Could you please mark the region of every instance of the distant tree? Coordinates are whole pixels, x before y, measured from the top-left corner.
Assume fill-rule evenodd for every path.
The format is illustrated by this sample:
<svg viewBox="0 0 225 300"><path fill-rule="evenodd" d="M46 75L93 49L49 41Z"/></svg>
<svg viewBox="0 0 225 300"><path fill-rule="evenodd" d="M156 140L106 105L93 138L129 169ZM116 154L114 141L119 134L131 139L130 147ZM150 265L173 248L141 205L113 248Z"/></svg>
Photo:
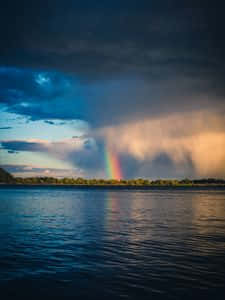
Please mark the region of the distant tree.
<svg viewBox="0 0 225 300"><path fill-rule="evenodd" d="M0 168L0 183L13 183L15 182L15 178L9 173L2 168Z"/></svg>
<svg viewBox="0 0 225 300"><path fill-rule="evenodd" d="M192 184L193 183L190 179L186 178L182 180L178 183L183 184Z"/></svg>
<svg viewBox="0 0 225 300"><path fill-rule="evenodd" d="M218 179L212 178L191 180L186 178L181 180L171 179L159 179L152 181L143 178L131 179L126 180L124 179L119 180L113 179L98 179L94 178L90 179L86 179L81 177L75 178L69 178L65 177L60 179L52 177L29 177L25 178L19 177L14 178L11 174L1 168L0 169L0 183L6 183L29 184L55 184L62 185L60 184L69 185L102 185L100 186L108 185L117 186L121 185L126 186L162 186L197 185L225 185L225 179Z"/></svg>

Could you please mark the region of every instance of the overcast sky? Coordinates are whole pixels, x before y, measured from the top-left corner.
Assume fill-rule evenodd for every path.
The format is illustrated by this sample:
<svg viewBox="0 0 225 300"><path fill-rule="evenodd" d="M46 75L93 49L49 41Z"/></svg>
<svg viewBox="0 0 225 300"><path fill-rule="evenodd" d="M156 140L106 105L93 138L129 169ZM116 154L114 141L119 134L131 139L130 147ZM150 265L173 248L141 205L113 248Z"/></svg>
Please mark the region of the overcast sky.
<svg viewBox="0 0 225 300"><path fill-rule="evenodd" d="M62 176L106 177L104 155L106 151L112 150L119 160L124 177L170 178L195 177L225 177L225 68L224 13L225 5L220 1L197 0L193 1L164 0L152 1L92 1L52 0L26 1L20 0L1 4L0 15L0 164L15 175L24 176L44 175Z"/></svg>

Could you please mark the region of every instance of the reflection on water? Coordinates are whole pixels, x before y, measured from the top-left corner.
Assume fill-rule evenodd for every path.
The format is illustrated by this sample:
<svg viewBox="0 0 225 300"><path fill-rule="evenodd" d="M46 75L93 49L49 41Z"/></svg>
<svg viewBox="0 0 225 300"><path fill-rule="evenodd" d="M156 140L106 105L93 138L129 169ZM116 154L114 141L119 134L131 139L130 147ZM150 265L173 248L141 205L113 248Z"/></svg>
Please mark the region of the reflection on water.
<svg viewBox="0 0 225 300"><path fill-rule="evenodd" d="M68 187L57 187L9 188L0 187L0 286L4 299L27 298L31 299L45 297L57 299L94 299L105 298L118 299L122 298L135 299L171 299L190 298L209 299L213 298L223 299L225 295L225 190L221 189L208 190L204 189L158 189L152 190L80 189Z"/></svg>

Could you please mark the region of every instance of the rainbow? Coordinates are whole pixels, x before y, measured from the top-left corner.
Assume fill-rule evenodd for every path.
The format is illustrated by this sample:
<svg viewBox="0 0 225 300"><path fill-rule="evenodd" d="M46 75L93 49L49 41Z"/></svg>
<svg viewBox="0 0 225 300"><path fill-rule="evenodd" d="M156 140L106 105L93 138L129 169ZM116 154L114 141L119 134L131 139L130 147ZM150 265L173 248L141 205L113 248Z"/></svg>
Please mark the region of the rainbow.
<svg viewBox="0 0 225 300"><path fill-rule="evenodd" d="M122 173L120 163L118 158L115 152L114 152L110 149L106 147L105 148L105 162L106 172L109 179L114 179L118 180L122 179Z"/></svg>

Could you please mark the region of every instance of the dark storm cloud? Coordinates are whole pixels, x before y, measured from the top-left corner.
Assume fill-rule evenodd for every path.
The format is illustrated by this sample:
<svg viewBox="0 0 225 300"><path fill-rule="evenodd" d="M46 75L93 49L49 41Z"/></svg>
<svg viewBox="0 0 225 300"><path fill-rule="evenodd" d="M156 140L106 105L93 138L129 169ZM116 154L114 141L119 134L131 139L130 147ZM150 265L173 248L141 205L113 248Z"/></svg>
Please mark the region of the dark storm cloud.
<svg viewBox="0 0 225 300"><path fill-rule="evenodd" d="M150 81L146 79L135 78L125 79L106 80L86 82L79 80L74 76L70 76L57 72L53 72L35 71L31 69L6 68L0 68L0 101L6 111L25 116L30 120L45 120L46 123L53 125L55 119L63 120L61 124L66 120L71 120L78 119L90 122L91 126L98 127L120 123L154 116L155 117L159 114L167 114L176 111L199 109L218 109L222 112L224 108L222 100L210 90L210 82L202 79L195 80L186 78L181 76L175 80L169 78L163 81ZM58 121L56 125L60 124Z"/></svg>
<svg viewBox="0 0 225 300"><path fill-rule="evenodd" d="M80 92L77 80L73 77L64 75L58 72L37 71L32 69L26 69L7 67L0 67L0 103L6 111L25 116L32 120L46 119L45 122L54 122L47 119L61 119L65 120L72 119L81 119L80 113L82 106ZM73 105L76 100L75 108Z"/></svg>
<svg viewBox="0 0 225 300"><path fill-rule="evenodd" d="M1 103L7 103L13 105L18 103L27 101L31 102L46 101L51 101L68 94L68 88L69 80L60 74L55 72L39 72L32 70L28 69L8 68L4 67L0 67L0 99Z"/></svg>
<svg viewBox="0 0 225 300"><path fill-rule="evenodd" d="M83 119L91 122L95 127L140 118L159 113L197 109L209 106L215 108L224 109L224 81L225 77L224 58L225 48L223 38L223 4L214 4L209 1L124 1L75 1L15 1L13 6L5 2L1 8L0 29L2 40L0 50L0 62L6 66L14 66L7 75L7 71L1 73L1 89L0 102L7 103L8 111L24 115L34 120L43 119L47 121L55 118L64 120L69 119ZM77 78L83 82L76 90Z"/></svg>
<svg viewBox="0 0 225 300"><path fill-rule="evenodd" d="M136 73L151 77L160 76L163 70L166 77L173 72L171 66L176 67L177 72L195 75L199 72L205 71L207 76L218 76L225 71L218 62L224 57L223 26L223 18L224 4L214 3L202 0L190 1L162 1L70 1L49 0L45 1L24 1L15 1L14 6L5 2L1 9L1 34L2 38L1 53L1 63L40 68L50 68L83 74L86 78L110 77L117 73L127 74Z"/></svg>

